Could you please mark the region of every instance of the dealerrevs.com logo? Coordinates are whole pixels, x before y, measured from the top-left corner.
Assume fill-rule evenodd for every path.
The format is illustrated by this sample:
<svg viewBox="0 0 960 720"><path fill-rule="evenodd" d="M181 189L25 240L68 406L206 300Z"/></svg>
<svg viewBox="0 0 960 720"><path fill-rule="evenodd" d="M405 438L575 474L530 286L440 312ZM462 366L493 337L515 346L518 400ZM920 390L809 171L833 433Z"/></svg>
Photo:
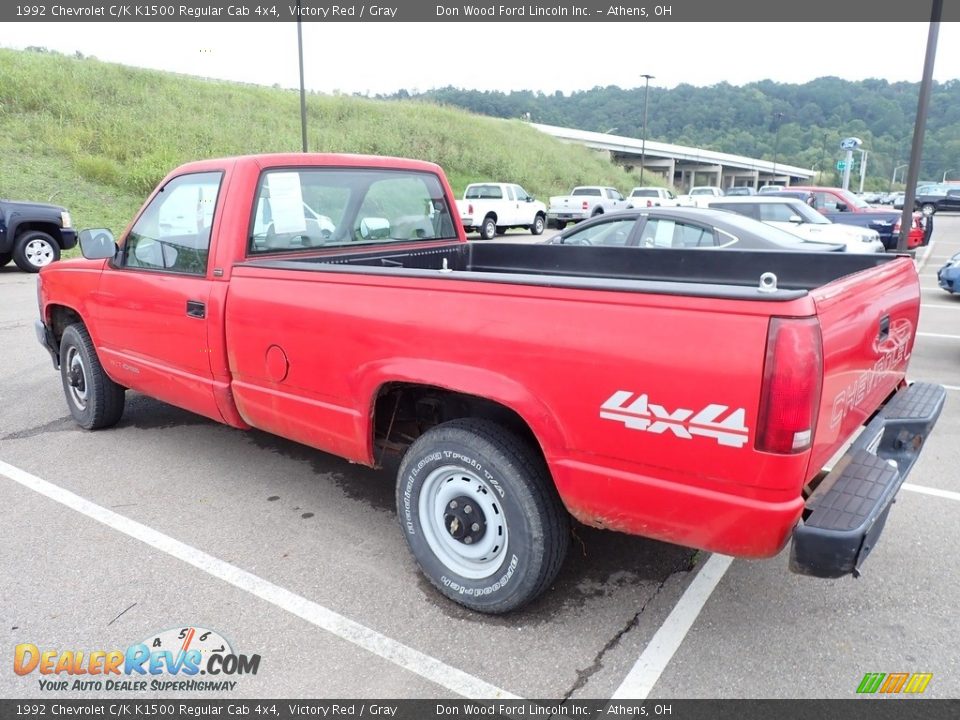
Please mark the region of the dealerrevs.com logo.
<svg viewBox="0 0 960 720"><path fill-rule="evenodd" d="M215 630L191 626L163 631L131 645L124 650L65 650L41 648L31 643L19 643L14 650L14 673L24 677L38 675L39 689L45 691L165 691L232 691L239 682L232 677L257 674L261 658L259 654L248 655L235 653L228 641Z"/></svg>

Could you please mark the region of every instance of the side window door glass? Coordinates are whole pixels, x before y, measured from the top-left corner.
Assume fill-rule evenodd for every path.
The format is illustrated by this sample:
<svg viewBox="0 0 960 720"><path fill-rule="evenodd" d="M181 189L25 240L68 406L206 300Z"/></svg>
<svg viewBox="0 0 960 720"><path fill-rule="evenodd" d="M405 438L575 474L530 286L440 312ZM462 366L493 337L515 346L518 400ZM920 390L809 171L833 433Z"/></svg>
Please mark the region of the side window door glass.
<svg viewBox="0 0 960 720"><path fill-rule="evenodd" d="M220 171L185 175L174 178L157 194L129 232L124 243L122 261L123 267L204 275L206 271L212 223L222 177Z"/></svg>

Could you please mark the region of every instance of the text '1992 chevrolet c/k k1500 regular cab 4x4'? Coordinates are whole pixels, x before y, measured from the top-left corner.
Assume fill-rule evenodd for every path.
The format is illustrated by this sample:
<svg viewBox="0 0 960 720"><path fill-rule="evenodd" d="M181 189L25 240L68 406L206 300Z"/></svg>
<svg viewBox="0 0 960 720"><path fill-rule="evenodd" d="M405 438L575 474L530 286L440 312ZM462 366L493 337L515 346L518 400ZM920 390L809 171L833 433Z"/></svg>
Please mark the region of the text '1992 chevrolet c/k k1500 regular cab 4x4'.
<svg viewBox="0 0 960 720"><path fill-rule="evenodd" d="M569 544L569 516L591 525L743 557L771 557L792 540L791 568L821 578L855 573L875 543L895 496L939 415L945 395L942 386L904 382L920 312L918 275L910 258L895 256L466 243L448 182L438 166L420 161L356 156L293 154L209 160L181 166L162 181L119 242L107 231L83 231L80 243L87 259L60 262L40 272L38 335L58 366L70 413L87 430L119 422L127 387L240 429L258 428L372 467L387 452L403 453L396 486L398 520L424 575L447 597L482 612L507 612L540 595L555 578Z"/></svg>

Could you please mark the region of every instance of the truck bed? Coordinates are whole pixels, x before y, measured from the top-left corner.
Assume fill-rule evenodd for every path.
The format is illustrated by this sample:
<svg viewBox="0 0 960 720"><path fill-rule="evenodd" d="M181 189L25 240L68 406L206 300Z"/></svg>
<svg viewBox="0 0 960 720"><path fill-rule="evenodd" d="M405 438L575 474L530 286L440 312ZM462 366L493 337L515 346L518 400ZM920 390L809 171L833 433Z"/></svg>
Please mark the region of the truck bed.
<svg viewBox="0 0 960 720"><path fill-rule="evenodd" d="M449 277L453 279L617 291L786 302L803 296L809 291L845 276L898 260L896 255L859 255L749 251L719 251L542 245L526 245L510 243L458 243L427 248L324 254L281 259L255 259L242 264L255 267L313 272L340 272L415 277ZM777 278L777 290L760 290L760 276L772 272Z"/></svg>

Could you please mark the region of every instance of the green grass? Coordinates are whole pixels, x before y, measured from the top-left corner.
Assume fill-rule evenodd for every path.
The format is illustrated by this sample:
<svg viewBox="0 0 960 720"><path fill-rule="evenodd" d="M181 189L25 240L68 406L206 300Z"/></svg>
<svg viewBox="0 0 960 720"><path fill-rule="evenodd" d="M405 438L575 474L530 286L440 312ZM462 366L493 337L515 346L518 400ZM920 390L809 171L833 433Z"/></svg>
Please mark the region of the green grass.
<svg viewBox="0 0 960 720"><path fill-rule="evenodd" d="M147 195L164 175L179 164L192 160L249 153L299 151L301 144L299 93L286 90L207 80L40 52L0 50L0 153L4 159L4 171L0 177L0 197L49 201L69 207L77 227L107 226L118 236ZM616 186L626 193L639 179L611 163L604 154L557 141L516 120L499 120L419 101L383 101L357 97L308 95L308 145L312 151L389 155L429 160L443 167L458 197L470 181L515 181L545 202L549 195L565 194L578 183Z"/></svg>

